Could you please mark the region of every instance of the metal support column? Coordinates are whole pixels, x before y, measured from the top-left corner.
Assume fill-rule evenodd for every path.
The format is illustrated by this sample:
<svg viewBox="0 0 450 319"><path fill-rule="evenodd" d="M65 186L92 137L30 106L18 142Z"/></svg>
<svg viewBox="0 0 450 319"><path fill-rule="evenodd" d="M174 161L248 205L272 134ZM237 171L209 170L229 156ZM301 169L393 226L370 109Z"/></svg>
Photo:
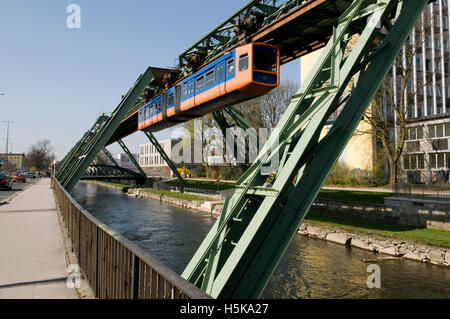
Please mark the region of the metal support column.
<svg viewBox="0 0 450 319"><path fill-rule="evenodd" d="M102 151L103 151L105 155L106 155L113 165L120 167L118 166L120 166L111 154L106 148L105 146Z"/></svg>
<svg viewBox="0 0 450 319"><path fill-rule="evenodd" d="M139 164L123 141L124 140L119 139L118 141L117 139L118 144L120 145L123 150L127 155L132 163L133 163L140 173L142 175L145 177L147 177L146 173L144 171Z"/></svg>
<svg viewBox="0 0 450 319"><path fill-rule="evenodd" d="M225 201L221 217L213 227L184 271L182 276L215 298L256 298L261 294L325 180L344 149L387 73L427 3L427 0L355 0L339 19L329 42L301 89L293 96L290 104L252 166L238 181L236 191L232 198ZM278 164L275 176L269 181L264 170L274 162ZM334 112L338 112L337 118L324 137L320 134Z"/></svg>
<svg viewBox="0 0 450 319"><path fill-rule="evenodd" d="M172 161L166 153L152 133L145 131L144 132L145 134L150 141L155 147L158 152L159 153L170 168L181 184L181 185L185 185L185 181L179 173Z"/></svg>
<svg viewBox="0 0 450 319"><path fill-rule="evenodd" d="M89 141L86 146L82 148L82 151L70 157L68 165L62 170L63 176L61 175L58 179L63 187L69 192L70 192L83 175L86 170L100 151L104 148L113 134L117 129L128 112L133 108L135 103L151 80L154 78L150 68L148 68L145 73L141 75L123 98L121 102L111 115L102 125Z"/></svg>

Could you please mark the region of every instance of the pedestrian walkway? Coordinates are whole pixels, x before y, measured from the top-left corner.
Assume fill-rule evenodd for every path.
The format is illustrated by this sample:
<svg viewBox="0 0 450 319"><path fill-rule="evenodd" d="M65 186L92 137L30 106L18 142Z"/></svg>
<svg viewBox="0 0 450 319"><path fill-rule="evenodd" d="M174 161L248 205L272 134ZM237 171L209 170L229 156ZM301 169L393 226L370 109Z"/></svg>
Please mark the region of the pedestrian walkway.
<svg viewBox="0 0 450 319"><path fill-rule="evenodd" d="M67 274L66 252L64 246L59 223L58 214L50 184L50 179L42 179L12 199L10 203L0 206L0 299L78 299L75 289L69 289L66 284Z"/></svg>

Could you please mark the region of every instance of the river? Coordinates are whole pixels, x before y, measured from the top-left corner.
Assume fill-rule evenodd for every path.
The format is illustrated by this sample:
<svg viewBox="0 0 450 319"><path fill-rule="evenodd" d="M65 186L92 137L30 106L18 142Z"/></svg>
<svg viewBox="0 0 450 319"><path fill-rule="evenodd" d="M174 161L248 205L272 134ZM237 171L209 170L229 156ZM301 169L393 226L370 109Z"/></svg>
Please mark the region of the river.
<svg viewBox="0 0 450 319"><path fill-rule="evenodd" d="M291 299L306 298L450 298L450 269L408 260L378 260L379 255L372 252L297 235L291 243L264 292L262 297ZM125 237L132 241L175 271L181 273L216 220L208 214L163 203L156 200L144 198L131 198L116 190L90 183L78 183L71 195L85 208L97 218ZM381 288L368 289L366 281L370 274L367 269L370 264L377 264L381 271Z"/></svg>

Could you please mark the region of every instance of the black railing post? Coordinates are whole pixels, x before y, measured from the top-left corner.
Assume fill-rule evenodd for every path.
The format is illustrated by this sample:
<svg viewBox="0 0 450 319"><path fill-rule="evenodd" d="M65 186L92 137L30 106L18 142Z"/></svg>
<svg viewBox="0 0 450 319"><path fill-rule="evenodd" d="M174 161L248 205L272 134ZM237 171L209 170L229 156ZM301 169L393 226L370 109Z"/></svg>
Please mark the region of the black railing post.
<svg viewBox="0 0 450 319"><path fill-rule="evenodd" d="M99 228L97 225L95 228L95 255L94 253L95 258L95 262L94 266L95 272L94 278L95 282L95 288L94 286L95 293L95 297L98 298L99 294L99 284L98 280L99 276L98 272L99 268L99 243Z"/></svg>
<svg viewBox="0 0 450 319"><path fill-rule="evenodd" d="M135 255L133 255L132 268L132 288L131 286L132 292L131 298L134 299L138 299L139 297L139 279L140 281L139 274L140 269L139 264L139 258Z"/></svg>

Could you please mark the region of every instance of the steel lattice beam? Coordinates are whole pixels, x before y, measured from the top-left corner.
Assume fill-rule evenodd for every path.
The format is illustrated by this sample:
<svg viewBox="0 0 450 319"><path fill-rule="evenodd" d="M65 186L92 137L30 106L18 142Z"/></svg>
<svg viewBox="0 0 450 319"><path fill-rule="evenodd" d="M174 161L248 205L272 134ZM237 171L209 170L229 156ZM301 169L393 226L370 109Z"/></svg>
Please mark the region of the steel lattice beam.
<svg viewBox="0 0 450 319"><path fill-rule="evenodd" d="M172 161L161 146L157 140L151 132L144 131L145 134L149 140L154 146L166 163L170 168L181 184L181 185L185 185L185 181L184 180L173 163Z"/></svg>
<svg viewBox="0 0 450 319"><path fill-rule="evenodd" d="M137 161L134 157L132 153L130 152L128 148L125 144L120 138L117 142L121 147L125 153L126 153L130 160L135 166L139 171L141 175L145 177L147 176L146 174Z"/></svg>
<svg viewBox="0 0 450 319"><path fill-rule="evenodd" d="M252 166L239 180L237 190L231 199L226 201L220 218L213 227L183 273L184 277L215 298L254 298L260 295L297 230L326 178L348 142L380 85L428 1L422 0L359 0L353 2L340 18L331 38L314 68L300 90L293 97L289 106L269 139ZM262 169L275 158L280 163L275 177L269 182ZM325 136L320 136L331 115L339 109L339 114Z"/></svg>
<svg viewBox="0 0 450 319"><path fill-rule="evenodd" d="M73 152L66 162L65 167L58 169L58 174L57 178L65 189L70 192L83 175L94 159L105 146L120 124L129 111L133 108L135 103L139 98L147 85L152 81L153 75L149 67L145 73L141 75L123 98L120 104L108 118L97 127L96 124L89 134L82 140L78 147L76 152Z"/></svg>
<svg viewBox="0 0 450 319"><path fill-rule="evenodd" d="M108 158L114 166L119 167L120 167L120 166L111 154L106 148L107 147L103 148L103 151L104 153Z"/></svg>

